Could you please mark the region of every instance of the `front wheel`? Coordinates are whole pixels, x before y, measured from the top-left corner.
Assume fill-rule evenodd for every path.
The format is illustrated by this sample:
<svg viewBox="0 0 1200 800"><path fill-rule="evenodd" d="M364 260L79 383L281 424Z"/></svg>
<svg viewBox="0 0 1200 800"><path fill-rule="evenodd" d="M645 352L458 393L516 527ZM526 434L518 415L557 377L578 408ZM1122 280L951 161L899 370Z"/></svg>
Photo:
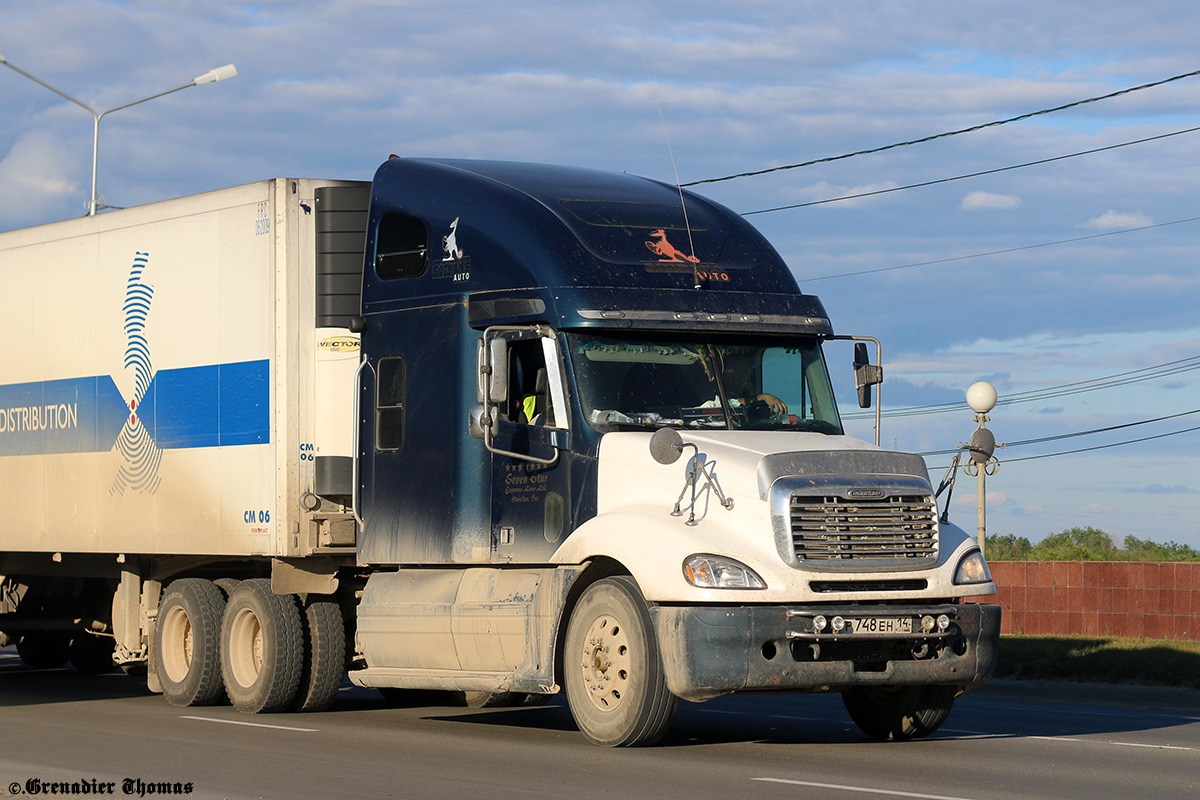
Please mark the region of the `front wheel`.
<svg viewBox="0 0 1200 800"><path fill-rule="evenodd" d="M903 686L899 687L868 687L849 689L842 692L843 702L853 721L867 735L883 740L903 740L928 736L942 725L950 713L958 688L954 686Z"/></svg>
<svg viewBox="0 0 1200 800"><path fill-rule="evenodd" d="M572 613L567 628L564 661L564 684L571 712L580 730L589 741L602 746L634 746L651 744L659 740L669 729L678 708L678 698L667 689L660 651L647 607L635 582L628 576L615 576L597 582L586 589Z"/></svg>

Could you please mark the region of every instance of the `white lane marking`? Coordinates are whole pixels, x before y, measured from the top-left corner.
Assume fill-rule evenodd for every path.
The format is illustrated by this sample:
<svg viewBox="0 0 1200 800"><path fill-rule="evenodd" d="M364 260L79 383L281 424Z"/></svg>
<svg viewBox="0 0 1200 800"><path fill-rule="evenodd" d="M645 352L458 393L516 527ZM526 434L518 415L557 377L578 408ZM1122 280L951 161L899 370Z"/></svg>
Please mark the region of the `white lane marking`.
<svg viewBox="0 0 1200 800"><path fill-rule="evenodd" d="M1070 742L1111 745L1115 746L1138 747L1154 749L1190 751L1196 750L1196 748L1181 746L1152 744L1150 743L1137 743L1088 739L1072 737L1038 736L1029 735L1023 738Z"/></svg>
<svg viewBox="0 0 1200 800"><path fill-rule="evenodd" d="M938 729L945 732L985 737L990 736L1010 736L1014 738L1034 739L1056 741L1096 744L1104 744L1116 746L1139 747L1153 749L1190 751L1197 750L1195 748L1184 746L1155 744L1151 743L1138 743L1070 737L1043 736L1028 734L1003 734L994 732L990 733L986 732L947 728Z"/></svg>
<svg viewBox="0 0 1200 800"><path fill-rule="evenodd" d="M1196 721L1200 720L1200 716L1193 713L1173 711L1166 709L1151 709L1122 711L1118 710L1106 711L1092 711L1079 708L1053 708L1038 704L1031 700L1007 700L987 698L986 701L998 704L1007 704L1019 713L1056 714L1103 717L1129 719L1141 719L1163 717L1180 718L1186 720ZM971 698L975 700L985 700L985 698ZM1024 705L1024 708L1018 708L1017 705Z"/></svg>
<svg viewBox="0 0 1200 800"><path fill-rule="evenodd" d="M192 716L182 715L181 719L193 720L254 727L297 732L319 732L319 729L303 728L242 721L213 718L198 716Z"/></svg>
<svg viewBox="0 0 1200 800"><path fill-rule="evenodd" d="M966 798L918 793L844 785L773 778L752 778L753 781L776 783L863 793L914 798L919 798L923 800L970 800Z"/></svg>
<svg viewBox="0 0 1200 800"><path fill-rule="evenodd" d="M1072 742L1168 750L1193 751L1198 749L1184 746L1099 740L1068 737L1040 736L1028 734L999 734L995 732L990 732L942 727L940 731L950 733L981 737L998 736L1010 736L1014 738L1022 738ZM823 722L831 722L827 719L795 716L773 715L767 715L771 719L793 720ZM703 709L699 713L733 715L746 715L746 712ZM843 726L851 730L854 726ZM755 779L759 780L776 780L774 779Z"/></svg>

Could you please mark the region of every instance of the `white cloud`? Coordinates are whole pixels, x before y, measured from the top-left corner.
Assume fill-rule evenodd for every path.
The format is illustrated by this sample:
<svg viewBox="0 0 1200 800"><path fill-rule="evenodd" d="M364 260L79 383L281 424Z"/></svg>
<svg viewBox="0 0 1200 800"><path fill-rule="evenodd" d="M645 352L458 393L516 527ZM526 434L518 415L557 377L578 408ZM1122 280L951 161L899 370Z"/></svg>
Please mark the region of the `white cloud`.
<svg viewBox="0 0 1200 800"><path fill-rule="evenodd" d="M70 167L74 165L63 157L64 143L42 131L21 137L0 163L0 185L5 189L0 194L0 218L9 226L40 223L48 212L62 210L64 203L77 200L77 206L69 210L81 213L86 203L86 191L71 180Z"/></svg>
<svg viewBox="0 0 1200 800"><path fill-rule="evenodd" d="M952 507L961 511L977 509L977 495L974 485L959 488L960 493L953 496ZM1008 505L1010 500L1008 492L994 491L989 488L986 492L987 508L991 508ZM958 524L962 525L964 521L960 520ZM969 490L963 493L964 488Z"/></svg>
<svg viewBox="0 0 1200 800"><path fill-rule="evenodd" d="M968 211L981 210L1009 210L1019 208L1022 204L1022 200L1019 196L997 194L981 191L974 191L965 196L961 203L961 208Z"/></svg>
<svg viewBox="0 0 1200 800"><path fill-rule="evenodd" d="M506 158L619 169L673 181L659 108L684 182L828 158L1005 118L1172 76L1193 57L1200 5L1170 0L1171 12L1154 16L1119 0L953 4L933 15L912 15L910 4L884 0L865 16L854 4L752 3L528 0L518 5L462 0L451 14L432 0L341 0L337 3L45 0L0 5L5 52L15 63L101 109L146 96L224 63L237 63L239 78L163 98L105 119L100 142L100 190L115 205L130 205L281 175L367 179L389 152L412 156ZM1200 139L1185 137L941 185L943 179L1165 133L1195 105L1196 84L1182 81L1065 113L884 152L696 188L739 213L928 181L921 189L749 217L825 304L838 332L876 335L885 341L886 404L956 402L973 381L998 373L1002 396L1142 368L1200 354L1195 302L1200 285L1200 223L1049 247L1034 245L1077 237L1080 231L1107 232L1185 217L1200 171ZM1122 493L1122 485L1093 488L1114 474L1137 474L1138 486L1175 487L1200 464L1183 436L1062 458L1007 463L988 485L1008 492L1009 501L989 500L999 527L1033 537L1081 523L1077 510L1093 501L1116 508L1100 522L1160 540L1200 537L1200 493ZM81 215L88 190L91 127L84 112L17 74L0 67L0 230ZM1156 380L999 408L993 417L998 440L1012 441L1090 429L1187 410L1182 393ZM883 441L908 450L942 450L970 435L970 413L961 405L954 413L888 418ZM973 528L973 488L962 483L963 519ZM835 380L849 380L848 356L834 366ZM1146 454L1136 473L1126 467L1135 452ZM1033 452L1000 450L1002 462Z"/></svg>
<svg viewBox="0 0 1200 800"><path fill-rule="evenodd" d="M1106 230L1123 229L1148 226L1154 224L1154 220L1149 216L1140 212L1118 212L1114 210L1108 210L1103 214L1088 221L1083 227L1096 230Z"/></svg>

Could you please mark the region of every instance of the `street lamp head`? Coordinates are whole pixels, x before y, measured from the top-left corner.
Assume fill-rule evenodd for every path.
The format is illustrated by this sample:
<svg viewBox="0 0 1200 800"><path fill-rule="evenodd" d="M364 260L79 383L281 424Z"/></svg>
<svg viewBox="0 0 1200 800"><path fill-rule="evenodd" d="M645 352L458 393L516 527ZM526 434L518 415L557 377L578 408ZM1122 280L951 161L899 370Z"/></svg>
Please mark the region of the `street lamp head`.
<svg viewBox="0 0 1200 800"><path fill-rule="evenodd" d="M966 397L968 404L975 413L985 414L993 409L997 402L997 393L994 387L986 382L981 381L974 384L968 389Z"/></svg>
<svg viewBox="0 0 1200 800"><path fill-rule="evenodd" d="M194 79L193 85L200 85L233 77L238 74L236 68L232 63L227 65L213 69Z"/></svg>

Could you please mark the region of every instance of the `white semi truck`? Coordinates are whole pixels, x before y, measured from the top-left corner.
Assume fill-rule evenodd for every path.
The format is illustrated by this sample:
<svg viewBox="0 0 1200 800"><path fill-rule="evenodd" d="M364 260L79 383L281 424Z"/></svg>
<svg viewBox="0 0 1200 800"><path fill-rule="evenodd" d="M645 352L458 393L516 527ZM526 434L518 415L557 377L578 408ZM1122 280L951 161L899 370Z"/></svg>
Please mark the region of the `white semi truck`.
<svg viewBox="0 0 1200 800"><path fill-rule="evenodd" d="M967 600L996 592L975 539L939 516L923 460L845 436L821 347L835 335L819 299L802 293L779 255L745 220L702 197L628 174L503 162L390 159L366 182L277 179L0 235L1 334L8 345L0 376L0 635L32 667L123 668L181 707L229 700L242 712L324 709L346 678L365 688L461 690L477 703L515 703L563 691L581 732L597 745L648 745L667 732L679 703L741 692L841 692L853 721L875 738L923 737L942 724L956 696L993 673L1000 608ZM855 371L863 406L882 371L856 343Z"/></svg>

